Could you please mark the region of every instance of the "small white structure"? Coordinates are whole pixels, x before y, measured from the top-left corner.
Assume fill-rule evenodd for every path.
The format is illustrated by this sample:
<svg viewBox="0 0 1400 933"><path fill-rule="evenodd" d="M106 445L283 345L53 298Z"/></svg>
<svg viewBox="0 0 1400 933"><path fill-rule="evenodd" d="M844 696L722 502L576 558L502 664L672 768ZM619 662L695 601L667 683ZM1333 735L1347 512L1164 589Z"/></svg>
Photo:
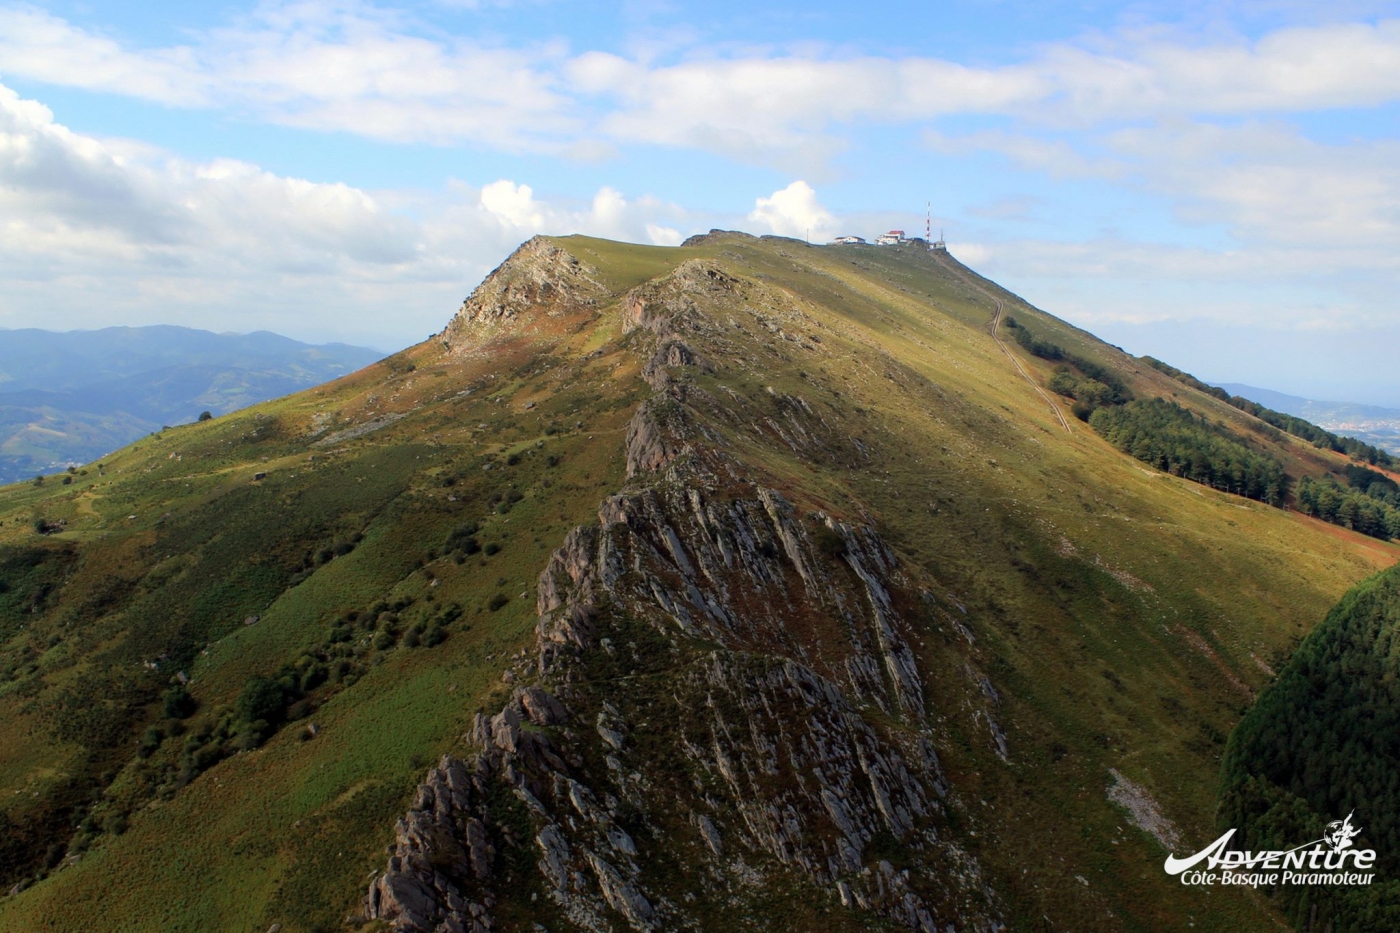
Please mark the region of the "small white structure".
<svg viewBox="0 0 1400 933"><path fill-rule="evenodd" d="M866 242L863 237L847 235L838 237L832 241L832 245L852 245L865 244Z"/></svg>
<svg viewBox="0 0 1400 933"><path fill-rule="evenodd" d="M878 237L875 241L877 245L897 245L905 241L904 230L892 230Z"/></svg>
<svg viewBox="0 0 1400 933"><path fill-rule="evenodd" d="M928 247L930 251L946 251L947 247L944 238L943 232L940 228L940 235L938 240L931 242Z"/></svg>

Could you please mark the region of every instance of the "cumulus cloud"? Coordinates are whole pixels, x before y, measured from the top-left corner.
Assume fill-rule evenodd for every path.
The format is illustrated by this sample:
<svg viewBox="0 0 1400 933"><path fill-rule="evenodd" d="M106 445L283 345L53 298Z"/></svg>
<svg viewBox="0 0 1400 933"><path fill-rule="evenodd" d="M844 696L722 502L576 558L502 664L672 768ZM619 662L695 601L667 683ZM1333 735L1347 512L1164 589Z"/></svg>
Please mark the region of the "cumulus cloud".
<svg viewBox="0 0 1400 933"><path fill-rule="evenodd" d="M668 219L683 223L688 221L688 214L678 207L646 196L630 201L615 189L605 186L599 189L587 205L569 206L537 199L531 186L502 179L485 185L480 191L477 201L482 214L512 237L523 238L541 232L568 232L657 245L674 245L681 237L679 232L659 222Z"/></svg>
<svg viewBox="0 0 1400 933"><path fill-rule="evenodd" d="M818 200L816 192L806 181L798 180L766 197L757 197L754 210L746 218L760 232L770 232L778 235L823 242L838 234L838 221Z"/></svg>
<svg viewBox="0 0 1400 933"><path fill-rule="evenodd" d="M671 245L682 239L676 227L694 223L682 209L648 196L630 198L606 186L582 204L538 197L530 186L502 178L479 188L456 182L444 192L367 191L353 186L284 177L243 161L220 159L195 163L146 146L79 135L58 123L48 109L0 84L0 273L8 284L0 300L0 326L101 326L112 323L174 322L239 330L266 328L298 336L355 340L391 349L442 326L466 290L521 241L537 233L581 233Z"/></svg>

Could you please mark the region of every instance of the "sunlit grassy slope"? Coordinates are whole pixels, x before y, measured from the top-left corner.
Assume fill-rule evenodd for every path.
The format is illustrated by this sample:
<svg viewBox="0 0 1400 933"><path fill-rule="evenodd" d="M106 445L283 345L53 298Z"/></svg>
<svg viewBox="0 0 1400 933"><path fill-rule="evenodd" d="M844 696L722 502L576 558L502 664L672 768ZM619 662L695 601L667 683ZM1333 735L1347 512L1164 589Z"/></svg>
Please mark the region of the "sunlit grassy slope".
<svg viewBox="0 0 1400 933"><path fill-rule="evenodd" d="M1183 889L1160 870L1164 849L1107 799L1111 768L1146 787L1192 847L1213 837L1216 775L1224 738L1279 662L1349 586L1400 557L1397 547L1158 473L1119 453L1071 417L1068 431L990 335L994 297L1035 333L1116 370L1138 397L1169 396L1282 455L1294 476L1341 469L1341 458L1286 438L985 282L947 256L906 248L813 248L795 241L718 235L684 249L641 247L571 236L555 242L595 269L613 297L587 314L547 318L482 352L451 356L434 340L318 389L147 438L70 477L0 489L0 795L6 816L5 883L30 886L0 903L0 928L20 930L303 930L343 928L428 760L466 747L462 734L476 709L498 707L514 657L533 642L534 581L554 546L624 482L623 434L636 404L648 395L616 298L692 257L789 294L815 323L815 341L738 306L732 316L749 348L696 381L766 411L778 394L801 396L868 454L820 464L785 453L758 423L728 441L786 485L789 494L849 515L867 513L908 566L949 596L961 625L919 633L934 717L960 804L960 843L977 854L1020 929L1090 929L1277 929L1266 904L1236 891ZM347 671L307 693L309 702L259 749L237 752L184 781L177 774L184 743L213 725L250 678L323 655L345 659ZM966 645L996 689L1011 761L1000 761L968 698L979 686L951 646ZM139 744L148 725L164 723L159 694L183 671L200 706L178 734ZM460 606L441 644L412 646L406 632ZM484 549L459 561L447 540L469 522ZM1011 346L1032 379L1045 382L1051 367Z"/></svg>

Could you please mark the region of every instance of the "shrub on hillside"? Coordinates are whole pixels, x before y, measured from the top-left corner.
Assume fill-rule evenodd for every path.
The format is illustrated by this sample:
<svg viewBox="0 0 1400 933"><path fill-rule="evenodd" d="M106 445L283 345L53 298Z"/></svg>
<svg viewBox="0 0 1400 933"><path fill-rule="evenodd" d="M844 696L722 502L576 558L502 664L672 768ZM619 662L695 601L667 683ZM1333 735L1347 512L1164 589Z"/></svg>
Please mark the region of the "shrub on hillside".
<svg viewBox="0 0 1400 933"><path fill-rule="evenodd" d="M191 715L196 709L196 703L184 685L176 685L169 688L163 696L162 701L163 712L166 719L182 720Z"/></svg>

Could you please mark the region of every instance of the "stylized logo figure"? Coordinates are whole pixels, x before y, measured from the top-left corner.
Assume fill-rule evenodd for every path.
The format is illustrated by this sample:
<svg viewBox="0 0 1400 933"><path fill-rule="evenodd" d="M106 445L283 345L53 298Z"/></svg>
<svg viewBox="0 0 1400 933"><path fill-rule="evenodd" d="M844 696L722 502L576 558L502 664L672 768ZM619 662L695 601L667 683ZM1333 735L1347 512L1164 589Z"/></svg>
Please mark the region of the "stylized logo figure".
<svg viewBox="0 0 1400 933"><path fill-rule="evenodd" d="M1351 820L1354 810L1343 820L1330 822L1325 831L1322 840L1335 853L1339 853L1352 846L1352 839L1360 833L1360 829L1351 827Z"/></svg>

